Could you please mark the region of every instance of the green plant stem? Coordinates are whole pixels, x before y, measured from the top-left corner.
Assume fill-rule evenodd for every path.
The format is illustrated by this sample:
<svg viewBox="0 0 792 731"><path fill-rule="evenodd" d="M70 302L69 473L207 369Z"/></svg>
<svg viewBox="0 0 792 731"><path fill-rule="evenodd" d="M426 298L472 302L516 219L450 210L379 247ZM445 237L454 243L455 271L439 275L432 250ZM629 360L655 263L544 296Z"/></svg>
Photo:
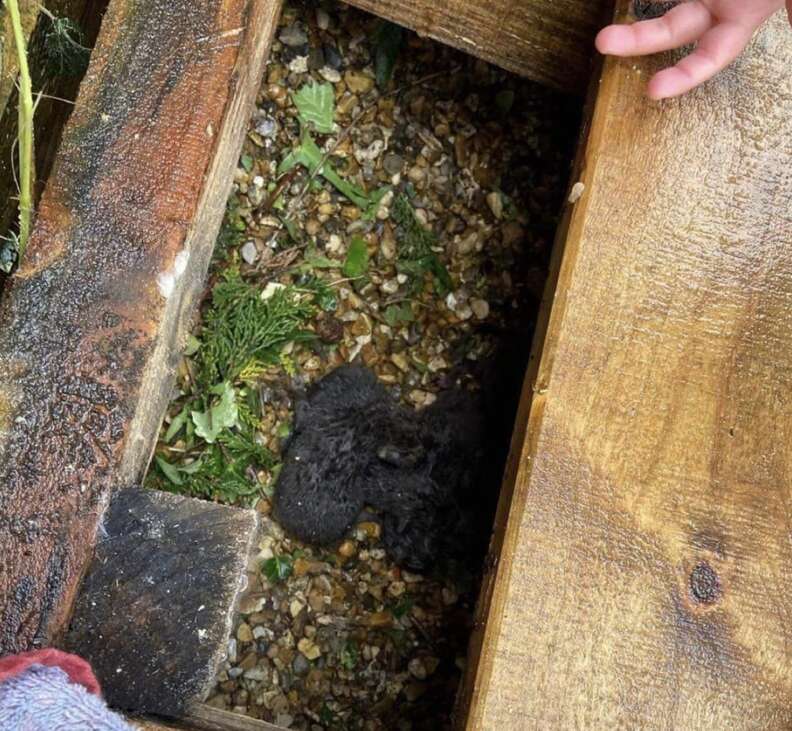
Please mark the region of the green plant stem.
<svg viewBox="0 0 792 731"><path fill-rule="evenodd" d="M18 136L19 168L19 221L18 262L22 259L30 236L33 208L33 190L34 146L33 125L34 107L31 78L28 64L27 49L17 0L5 0L11 21L18 59L19 69Z"/></svg>

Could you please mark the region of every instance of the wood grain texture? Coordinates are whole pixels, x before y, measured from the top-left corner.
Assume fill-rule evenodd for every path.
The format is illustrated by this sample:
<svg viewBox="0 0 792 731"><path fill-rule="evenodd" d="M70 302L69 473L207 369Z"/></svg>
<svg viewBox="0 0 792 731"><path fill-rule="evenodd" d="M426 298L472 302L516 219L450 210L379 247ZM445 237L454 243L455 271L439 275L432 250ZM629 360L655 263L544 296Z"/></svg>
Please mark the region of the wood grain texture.
<svg viewBox="0 0 792 731"><path fill-rule="evenodd" d="M792 431L792 209L792 76L792 35L781 13L758 36L743 57L716 80L680 100L654 104L643 97L647 77L672 58L606 61L581 170L586 193L574 206L544 349L534 384L526 438L522 450L467 721L467 729L649 728L654 729L783 729L792 726L792 659L790 617L792 461L787 455Z"/></svg>
<svg viewBox="0 0 792 731"><path fill-rule="evenodd" d="M27 258L0 300L0 655L57 640L66 624L79 580L90 558L98 522L112 489L135 483L145 469L170 392L174 367L221 221L243 135L280 8L280 0L113 0L103 23L101 34L40 207Z"/></svg>
<svg viewBox="0 0 792 731"><path fill-rule="evenodd" d="M601 24L605 3L600 0L491 0L487 2L470 0L347 0L350 4L415 30L420 34L450 45L521 75L566 91L583 92L589 80L594 37Z"/></svg>

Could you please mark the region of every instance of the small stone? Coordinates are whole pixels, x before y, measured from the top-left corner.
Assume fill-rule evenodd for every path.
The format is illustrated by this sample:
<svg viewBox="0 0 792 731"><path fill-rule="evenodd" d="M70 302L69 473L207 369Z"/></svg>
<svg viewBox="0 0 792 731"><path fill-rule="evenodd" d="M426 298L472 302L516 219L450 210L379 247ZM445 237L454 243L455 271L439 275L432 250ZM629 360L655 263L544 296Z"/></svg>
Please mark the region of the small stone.
<svg viewBox="0 0 792 731"><path fill-rule="evenodd" d="M240 605L239 609L241 614L253 614L260 611L266 605L266 598L258 596L244 596L240 601Z"/></svg>
<svg viewBox="0 0 792 731"><path fill-rule="evenodd" d="M415 183L419 183L423 181L426 177L426 173L424 169L416 165L410 168L408 175L409 180Z"/></svg>
<svg viewBox="0 0 792 731"><path fill-rule="evenodd" d="M326 81L333 84L337 83L341 81L341 76L340 72L330 66L324 65L319 71L320 76Z"/></svg>
<svg viewBox="0 0 792 731"><path fill-rule="evenodd" d="M490 307L487 301L480 299L471 299L470 304L470 308L477 319L482 320L486 319L489 315L490 311Z"/></svg>
<svg viewBox="0 0 792 731"><path fill-rule="evenodd" d="M350 558L357 553L357 547L354 541L349 540L345 540L338 548L338 554L345 558Z"/></svg>
<svg viewBox="0 0 792 731"><path fill-rule="evenodd" d="M384 258L388 260L392 260L395 259L397 252L397 244L396 240L392 234L388 231L383 237L380 244L380 249Z"/></svg>
<svg viewBox="0 0 792 731"><path fill-rule="evenodd" d="M294 717L289 714L282 713L277 715L275 719L275 723L278 727L287 728L291 727L294 721Z"/></svg>
<svg viewBox="0 0 792 731"><path fill-rule="evenodd" d="M266 680L268 677L268 670L259 666L253 668L244 672L243 677L248 680L256 681L258 682Z"/></svg>
<svg viewBox="0 0 792 731"><path fill-rule="evenodd" d="M322 656L321 650L317 644L311 639L304 637L298 643L298 650L309 660L315 660Z"/></svg>
<svg viewBox="0 0 792 731"><path fill-rule="evenodd" d="M325 10L321 8L316 8L316 19L317 25L320 29L325 31L329 29L330 23L330 16Z"/></svg>
<svg viewBox="0 0 792 731"><path fill-rule="evenodd" d="M454 604L458 601L458 594L454 591L447 587L443 587L441 594L444 605L450 606Z"/></svg>
<svg viewBox="0 0 792 731"><path fill-rule="evenodd" d="M394 597L398 597L404 594L406 589L406 584L402 581L396 581L391 583L388 587L388 594Z"/></svg>
<svg viewBox="0 0 792 731"><path fill-rule="evenodd" d="M344 75L344 80L348 88L355 94L364 94L372 90L374 86L374 79L358 71L348 70Z"/></svg>
<svg viewBox="0 0 792 731"><path fill-rule="evenodd" d="M503 215L503 200L502 195L498 192L492 192L487 195L486 200L492 212L496 219L500 220Z"/></svg>
<svg viewBox="0 0 792 731"><path fill-rule="evenodd" d="M258 659L255 651L249 651L243 659L239 664L239 669L243 672L247 671L251 669L257 665Z"/></svg>
<svg viewBox="0 0 792 731"><path fill-rule="evenodd" d="M306 221L305 228L306 233L311 236L316 236L321 229L321 224L317 219L311 218Z"/></svg>
<svg viewBox="0 0 792 731"><path fill-rule="evenodd" d="M503 244L506 246L513 246L520 243L524 238L524 229L520 224L514 221L507 222L509 223L504 224L501 230Z"/></svg>
<svg viewBox="0 0 792 731"><path fill-rule="evenodd" d="M232 664L236 663L238 658L237 651L237 642L236 638L230 638L228 642L227 649L227 661Z"/></svg>
<svg viewBox="0 0 792 731"><path fill-rule="evenodd" d="M372 540L378 540L381 535L381 528L380 524L372 521L365 521L358 524L356 533L360 534L359 540L363 540L367 539Z"/></svg>
<svg viewBox="0 0 792 731"><path fill-rule="evenodd" d="M410 365L408 360L403 353L393 353L390 358L391 362L400 370L405 373L410 370Z"/></svg>
<svg viewBox="0 0 792 731"><path fill-rule="evenodd" d="M389 153L384 157L383 164L384 170L390 175L396 175L402 171L404 164L404 158L397 154L393 153Z"/></svg>
<svg viewBox="0 0 792 731"><path fill-rule="evenodd" d="M251 627L247 623L243 622L238 627L236 635L239 642L243 643L247 643L252 642L253 638Z"/></svg>
<svg viewBox="0 0 792 731"><path fill-rule="evenodd" d="M337 318L327 313L323 313L317 318L316 325L316 333L323 342L328 343L336 343L342 340L344 333L344 329L343 322Z"/></svg>
<svg viewBox="0 0 792 731"><path fill-rule="evenodd" d="M408 670L412 676L419 680L425 680L428 674L426 669L420 658L414 658L408 662Z"/></svg>
<svg viewBox="0 0 792 731"><path fill-rule="evenodd" d="M273 139L277 136L278 130L277 122L273 118L265 117L258 121L255 128L255 131L264 138Z"/></svg>
<svg viewBox="0 0 792 731"><path fill-rule="evenodd" d="M296 676L302 676L307 675L311 668L310 662L307 659L302 653L297 653L292 663L292 669Z"/></svg>
<svg viewBox="0 0 792 731"><path fill-rule="evenodd" d="M576 203L582 196L585 191L585 185L582 181L577 181L572 187L568 199L568 203L572 204Z"/></svg>
<svg viewBox="0 0 792 731"><path fill-rule="evenodd" d="M334 253L336 254L344 252L344 244L342 238L336 234L330 235L330 237L328 242L326 246L326 250L330 253Z"/></svg>
<svg viewBox="0 0 792 731"><path fill-rule="evenodd" d="M392 626L392 617L390 613L385 611L382 611L371 614L367 619L367 623L370 628L380 628Z"/></svg>
<svg viewBox="0 0 792 731"><path fill-rule="evenodd" d="M252 265L257 261L259 254L257 247L254 241L250 240L245 243L240 249L240 253L243 259L247 264Z"/></svg>
<svg viewBox="0 0 792 731"><path fill-rule="evenodd" d="M337 70L341 69L344 64L344 60L336 47L330 44L324 44L323 49L327 65L332 68Z"/></svg>
<svg viewBox="0 0 792 731"><path fill-rule="evenodd" d="M278 36L279 40L284 44L291 47L299 47L308 43L308 38L306 33L296 24L292 24L283 29Z"/></svg>
<svg viewBox="0 0 792 731"><path fill-rule="evenodd" d="M264 639L269 637L270 631L265 627L261 626L257 626L253 628L253 635L256 640Z"/></svg>
<svg viewBox="0 0 792 731"><path fill-rule="evenodd" d="M293 73L300 74L308 72L308 56L296 56L289 64L289 68Z"/></svg>
<svg viewBox="0 0 792 731"><path fill-rule="evenodd" d="M386 294L395 294L398 290L400 286L398 280L394 278L394 279L387 280L380 285L381 291Z"/></svg>
<svg viewBox="0 0 792 731"><path fill-rule="evenodd" d="M305 607L305 604L295 597L291 602L289 608L290 613L293 618L295 618L302 612Z"/></svg>
<svg viewBox="0 0 792 731"><path fill-rule="evenodd" d="M317 71L325 66L325 61L323 52L321 47L311 47L309 51L308 60L308 68L313 71Z"/></svg>

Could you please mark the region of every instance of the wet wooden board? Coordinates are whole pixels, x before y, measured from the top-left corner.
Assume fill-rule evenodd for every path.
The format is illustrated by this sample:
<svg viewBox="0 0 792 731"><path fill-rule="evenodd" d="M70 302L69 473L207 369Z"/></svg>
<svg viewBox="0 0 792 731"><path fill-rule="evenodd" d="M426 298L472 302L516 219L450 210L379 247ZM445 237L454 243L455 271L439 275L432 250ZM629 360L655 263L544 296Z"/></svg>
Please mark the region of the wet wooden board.
<svg viewBox="0 0 792 731"><path fill-rule="evenodd" d="M277 0L112 0L40 209L28 255L0 300L0 654L57 641L68 619L78 584L91 556L98 523L112 489L137 483L149 459L173 381L173 371L220 223L249 115L280 6Z"/></svg>
<svg viewBox="0 0 792 731"><path fill-rule="evenodd" d="M353 5L410 28L421 34L450 45L532 79L566 91L583 92L589 80L594 37L603 19L604 0L492 0L488 2L469 0L348 0Z"/></svg>
<svg viewBox="0 0 792 731"><path fill-rule="evenodd" d="M101 685L105 699L113 708L181 718L188 705L204 702L215 685L218 672L226 654L240 593L247 585L248 562L258 535L257 512L147 489L127 489L115 493L103 519L101 536L79 594L63 648L89 661Z"/></svg>
<svg viewBox="0 0 792 731"><path fill-rule="evenodd" d="M692 729L780 729L792 726L792 652L789 645L792 471L787 449L792 435L792 178L788 172L792 151L792 33L780 12L735 65L713 82L680 100L654 104L642 95L648 76L672 57L605 62L590 133L580 161L585 191L573 210L539 371L525 390L530 409L508 523L495 542L502 544L480 657L474 657L468 729L625 728Z"/></svg>

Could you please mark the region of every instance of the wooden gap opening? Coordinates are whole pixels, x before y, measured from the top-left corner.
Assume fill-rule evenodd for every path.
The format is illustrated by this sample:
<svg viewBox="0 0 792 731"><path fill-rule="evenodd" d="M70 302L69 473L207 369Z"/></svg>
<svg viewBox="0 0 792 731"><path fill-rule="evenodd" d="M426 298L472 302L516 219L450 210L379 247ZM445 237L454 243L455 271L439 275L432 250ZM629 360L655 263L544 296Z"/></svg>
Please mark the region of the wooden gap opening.
<svg viewBox="0 0 792 731"><path fill-rule="evenodd" d="M546 88L340 3L286 4L250 124L204 299L146 482L148 486L257 508L264 526L229 652L208 705L290 728L451 728L456 702L463 715L470 689L461 683L477 653L467 656L482 581L497 562L498 539L490 546L501 484L513 435L516 454L522 444L531 388L524 380L539 316L561 209L568 194L583 105L583 98ZM409 567L416 536L389 542L401 552L396 562L383 545L383 511L367 507L342 538L320 547L295 541L273 519L279 470L293 434L295 406L322 376L351 361L373 371L405 414L431 408L441 394L465 389L478 394L481 459L470 463L478 477L468 482L451 468L434 474L466 485L462 514L471 529L460 530L446 500L431 521L432 540L450 553L417 569ZM216 393L196 393L208 366L204 355L218 314L230 311L211 295L227 281L256 288L268 298L293 290L310 300L316 312L301 325L314 334L233 372L215 368ZM312 175L305 164L283 169L287 153L304 148L294 97L310 82L332 86L336 125L332 132L310 131L331 173ZM195 432L211 409L221 409L223 383L229 383L244 411L237 424L254 423L255 443L273 455L268 464L246 459L231 442L207 445ZM395 199L408 203L418 226L432 232L423 263L407 256L408 231L394 219ZM384 204L366 209L343 182L367 194L385 187ZM466 431L471 423L464 409L441 423ZM509 471L497 518L503 528L511 489ZM451 434L451 451L433 456L461 455L459 434ZM342 178L341 189L333 184L333 170Z"/></svg>

